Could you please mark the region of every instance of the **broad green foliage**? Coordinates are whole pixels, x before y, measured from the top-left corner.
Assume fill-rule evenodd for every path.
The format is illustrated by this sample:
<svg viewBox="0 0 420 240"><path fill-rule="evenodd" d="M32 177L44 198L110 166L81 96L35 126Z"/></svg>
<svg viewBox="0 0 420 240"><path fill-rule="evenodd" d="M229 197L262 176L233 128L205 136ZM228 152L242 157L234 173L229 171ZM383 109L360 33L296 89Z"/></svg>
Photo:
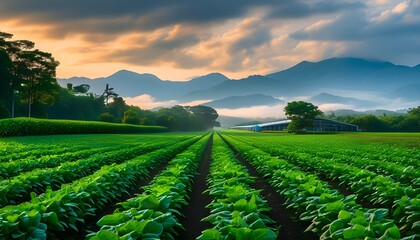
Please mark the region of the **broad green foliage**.
<svg viewBox="0 0 420 240"><path fill-rule="evenodd" d="M114 151L95 154L87 158L74 162L66 162L54 168L43 168L24 173L12 178L4 180L0 182L0 207L10 204L15 204L20 203L29 199L29 193L34 192L37 194L44 192L45 188L48 186L54 189L60 188L61 184L70 182L74 180L91 174L102 167L111 164L118 164L135 157L167 146L175 142L158 142L150 145L127 146L127 148L119 149Z"/></svg>
<svg viewBox="0 0 420 240"><path fill-rule="evenodd" d="M190 201L188 196L208 139L200 133L162 133L158 134L104 135L68 135L0 138L0 239L56 239L58 235L91 229L85 221L96 215L100 229L87 235L92 239L177 239L177 233L182 227L179 222L184 206ZM316 233L321 239L418 239L420 230L420 134L368 134L362 133L323 135L263 134L224 130L220 135L270 183L285 200L285 207L295 212L299 220L307 224L307 230ZM211 213L203 220L211 223L212 227L203 231L199 239L274 239L286 226L280 227L265 215L270 210L260 193L261 189L252 189L254 180L217 133L214 138L210 173L207 179L208 192L213 201L207 206ZM137 195L130 194L136 184L148 178L151 170L167 162L167 166ZM115 212L108 215L102 215L107 207L119 203Z"/></svg>
<svg viewBox="0 0 420 240"><path fill-rule="evenodd" d="M41 240L55 231L64 231L70 228L77 230L77 224L83 223L85 218L90 215L94 215L97 209L102 209L106 204L114 203L123 196L128 195L128 191L136 182L146 178L150 170L162 163L173 157L201 138L201 135L179 142L150 153L132 158L122 163L105 166L93 174L79 179L68 185L62 185L59 190L53 191L49 188L46 193L37 197L35 194L31 194L32 200L18 205L5 207L0 209L0 239L4 238L9 239L20 236L24 239L36 234ZM30 224L26 224L29 220Z"/></svg>
<svg viewBox="0 0 420 240"><path fill-rule="evenodd" d="M211 215L202 220L211 223L215 228L205 230L198 239L268 239L276 239L277 235L276 230L268 227L267 225L273 225L272 220L262 213L269 210L265 200L262 199L257 190L253 189L249 186L254 180L245 170L243 166L234 158L233 154L222 141L219 136L215 136L213 145L212 156L213 161L210 168L210 174L208 178L209 190L209 195L214 199L207 207L211 209Z"/></svg>
<svg viewBox="0 0 420 240"><path fill-rule="evenodd" d="M154 178L150 185L144 187L144 192L136 197L124 202L120 203L120 209L112 214L102 217L97 224L101 226L101 230L88 236L93 240L104 239L105 234L117 239L143 239L147 238L162 239L176 239L176 229L182 227L178 222L178 218L182 216L180 212L183 206L187 205L188 195L188 191L191 190L192 180L197 171L198 165L207 142L209 138L205 137L171 160L167 168L160 174Z"/></svg>
<svg viewBox="0 0 420 240"><path fill-rule="evenodd" d="M356 194L358 198L369 202L375 206L385 208L389 211L391 217L397 224L405 235L410 235L419 232L420 208L410 204L412 200L420 198L420 173L415 166L419 165L420 155L418 150L400 146L374 145L357 145L350 142L345 142L345 150L343 143L331 143L325 146L308 142L295 142L291 144L283 138L281 144L272 137L268 137L255 138L237 138L237 140L245 142L275 156L282 158L306 171L314 173L325 178L337 181L340 185L345 186ZM353 147L365 150L364 152L352 150Z"/></svg>
<svg viewBox="0 0 420 240"><path fill-rule="evenodd" d="M232 132L232 136L224 135L226 139L254 165L261 174L265 175L270 183L287 199L286 204L300 215L301 220L313 222L308 229L318 234L325 239L353 239L368 238L399 239L401 235L399 228L408 235L418 232L417 228L416 217L420 210L415 208L415 203L406 209L410 203L397 201L406 193L402 189L403 194L393 198L393 201L401 203L400 212L404 211L414 215L396 218L395 211L383 208L375 209L365 209L355 202L360 193L356 191L354 195L344 196L329 186L327 182L320 180L316 175L304 172L294 164L301 166L310 161L314 169L320 169L327 168L329 173L341 168L342 164L335 163L335 167L328 168L328 164L334 164L334 160L322 161L309 155L296 159L292 157L281 159L274 157L260 149L250 146L249 142L263 149L266 143L271 149L270 153L276 152L278 148L283 149L279 141L274 149L274 137L271 137L271 143L252 140L250 138L244 139L236 137ZM366 178L370 183L366 187L370 186L370 195L382 196L382 200L388 194L395 194L401 190L393 185L386 187L388 177L383 177L380 179ZM352 168L345 168L334 177L340 180L350 179L342 183L349 185L365 184L359 179L365 175L356 172L352 172ZM415 198L418 194L413 188L408 199ZM384 184L385 189L375 188L375 182ZM391 219L397 219L398 227ZM284 150L283 154L288 156L288 152ZM299 155L297 152L294 156Z"/></svg>
<svg viewBox="0 0 420 240"><path fill-rule="evenodd" d="M319 110L317 106L315 106L311 103L302 101L291 101L293 102L288 102L284 109L285 114L287 118L291 120L291 122L288 127L288 130L291 132L301 131L305 128L313 126L315 118L323 114L323 112Z"/></svg>
<svg viewBox="0 0 420 240"><path fill-rule="evenodd" d="M141 126L122 124L117 124L101 122L96 122L68 120L51 120L27 118L16 118L12 119L6 119L0 120L0 136L4 137L11 136L41 135L69 134L106 133L146 133L163 132L167 131L168 128L156 126Z"/></svg>

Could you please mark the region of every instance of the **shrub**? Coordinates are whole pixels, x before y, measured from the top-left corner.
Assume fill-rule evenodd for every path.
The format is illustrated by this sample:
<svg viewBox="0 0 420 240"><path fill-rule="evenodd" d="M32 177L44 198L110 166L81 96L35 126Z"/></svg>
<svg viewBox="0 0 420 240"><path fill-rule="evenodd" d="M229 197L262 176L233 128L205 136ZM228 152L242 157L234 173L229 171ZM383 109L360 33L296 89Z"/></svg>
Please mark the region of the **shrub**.
<svg viewBox="0 0 420 240"><path fill-rule="evenodd" d="M0 120L0 136L4 137L11 136L41 135L66 134L86 134L109 133L154 133L167 131L167 128L158 126L149 126L125 124L109 123L90 121L60 120L53 120L30 118L13 118Z"/></svg>
<svg viewBox="0 0 420 240"><path fill-rule="evenodd" d="M128 111L124 112L124 117L122 122L124 123L131 124L140 124L140 119L138 117L136 112L132 110L126 110Z"/></svg>
<svg viewBox="0 0 420 240"><path fill-rule="evenodd" d="M110 113L106 112L107 113L102 113L99 117L99 121L104 122L114 123L117 122L116 118L112 115Z"/></svg>

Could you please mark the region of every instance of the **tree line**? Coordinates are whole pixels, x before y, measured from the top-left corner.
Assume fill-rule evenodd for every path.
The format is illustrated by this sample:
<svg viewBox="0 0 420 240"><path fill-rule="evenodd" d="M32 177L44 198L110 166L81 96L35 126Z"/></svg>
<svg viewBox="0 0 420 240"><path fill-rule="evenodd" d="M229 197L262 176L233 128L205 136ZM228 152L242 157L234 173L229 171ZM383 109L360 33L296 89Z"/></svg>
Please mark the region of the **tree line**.
<svg viewBox="0 0 420 240"><path fill-rule="evenodd" d="M371 114L362 116L342 116L336 117L333 113L326 117L323 112L318 109L318 107L309 102L299 101L295 101L291 102L288 102L284 109L286 117L292 121L288 126L288 131L293 132L298 132L307 127L313 127L315 117L321 117L357 125L361 131L378 132L420 132L420 106L410 109L406 115L397 115L389 116L385 115L381 116L376 116Z"/></svg>
<svg viewBox="0 0 420 240"><path fill-rule="evenodd" d="M327 118L357 125L361 131L378 132L420 132L420 106L408 110L408 114L402 115L395 115L389 116L385 115L381 116L376 116L372 114L361 116L335 116L334 114L327 116Z"/></svg>
<svg viewBox="0 0 420 240"><path fill-rule="evenodd" d="M150 111L127 105L124 100L108 85L104 86L104 92L100 95L89 92L89 85L85 84L74 86L70 83L64 88L60 87L56 79L56 69L59 64L50 53L45 52L35 49L35 44L27 40L11 40L12 34L0 32L0 118L29 117L60 119L89 120L96 120L108 122L134 124L167 126L171 131L186 131L207 130L219 125L216 121L218 114L213 108L205 106L176 106L169 108L163 108L156 111Z"/></svg>

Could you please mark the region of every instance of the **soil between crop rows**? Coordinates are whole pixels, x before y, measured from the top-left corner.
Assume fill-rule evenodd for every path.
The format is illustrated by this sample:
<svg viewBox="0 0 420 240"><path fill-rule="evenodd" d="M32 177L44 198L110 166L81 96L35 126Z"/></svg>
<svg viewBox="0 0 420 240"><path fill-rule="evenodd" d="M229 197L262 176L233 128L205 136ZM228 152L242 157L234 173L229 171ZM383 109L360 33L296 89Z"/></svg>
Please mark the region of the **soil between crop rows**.
<svg viewBox="0 0 420 240"><path fill-rule="evenodd" d="M210 210L205 207L212 201L208 193L203 193L207 188L206 179L209 173L210 164L213 139L213 134L210 138L205 150L202 160L199 166L199 173L194 178L193 182L192 191L189 196L190 200L189 199L190 204L183 209L184 218L179 221L185 229L185 231L181 230L179 233L178 239L196 239L200 235L202 231L211 227L210 223L200 221L204 218L210 215Z"/></svg>
<svg viewBox="0 0 420 240"><path fill-rule="evenodd" d="M238 151L228 142L221 136L223 140L229 147L234 153L236 158L248 169L250 175L256 177L255 183L252 186L253 188L262 190L261 195L267 202L272 211L264 213L276 222L277 226L280 225L279 235L278 235L277 239L288 239L292 240L301 239L309 240L314 239L318 239L320 238L311 232L304 232L309 225L299 220L297 215L291 210L285 208L284 205L285 201L275 190L271 185L267 183L264 179L255 169L252 165L248 163Z"/></svg>

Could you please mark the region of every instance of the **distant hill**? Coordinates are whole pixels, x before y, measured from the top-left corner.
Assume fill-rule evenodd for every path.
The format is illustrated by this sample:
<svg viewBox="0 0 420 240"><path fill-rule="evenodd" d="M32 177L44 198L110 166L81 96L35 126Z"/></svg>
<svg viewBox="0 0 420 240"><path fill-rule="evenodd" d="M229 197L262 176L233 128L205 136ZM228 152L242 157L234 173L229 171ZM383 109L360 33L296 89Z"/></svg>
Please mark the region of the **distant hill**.
<svg viewBox="0 0 420 240"><path fill-rule="evenodd" d="M336 90L359 91L366 92L371 91L387 97L392 92L394 97L407 98L420 100L419 96L412 93L408 95L405 94L404 88L411 86L413 90L420 92L420 66L411 67L396 65L389 62L373 61L355 58L332 58L318 62L309 62L305 61L285 70L264 76L258 75L254 75L243 79L232 81L224 81L219 84L207 89L189 93L184 98L188 100L197 99L218 99L236 95L263 94L270 95L274 97L312 96L323 92L333 92ZM394 91L397 89L403 89L400 91Z"/></svg>
<svg viewBox="0 0 420 240"><path fill-rule="evenodd" d="M220 108L233 109L250 107L255 106L269 105L274 105L284 103L284 101L274 98L271 96L260 94L252 94L254 95L237 96L233 96L217 100L216 100L201 104L202 105L209 106L215 108Z"/></svg>
<svg viewBox="0 0 420 240"><path fill-rule="evenodd" d="M124 70L119 71L108 77L92 79L83 78L58 79L59 84L63 86L70 82L76 85L85 83L91 85L91 91L98 94L102 93L107 83L122 97L133 97L145 94L151 95L155 101L175 100L179 104L200 100L208 100L210 105L219 108L237 108L261 105L275 104L273 99L262 99L262 96L270 96L275 99L282 97L288 99L296 99L296 97L311 97L310 100L317 104L333 103L350 105L356 109L382 108L392 101L394 108L400 104L406 104L400 108L414 107L420 104L420 65L412 67L398 65L388 62L355 58L332 58L317 62L304 61L288 69L266 75L254 75L238 80L232 80L219 73L214 73L182 82L166 80L162 80L151 74L140 74Z"/></svg>
<svg viewBox="0 0 420 240"><path fill-rule="evenodd" d="M321 93L317 95L312 97L311 97L309 101L315 104L323 104L327 103L342 104L351 105L355 107L362 108L368 108L378 106L378 103L369 100L365 100L349 97L343 97L327 93Z"/></svg>
<svg viewBox="0 0 420 240"><path fill-rule="evenodd" d="M406 85L395 90L390 92L389 95L389 97L394 98L402 98L403 100L410 101L418 101L420 98L420 91L419 93L420 87L420 79L418 84L414 84Z"/></svg>
<svg viewBox="0 0 420 240"><path fill-rule="evenodd" d="M229 79L220 73L213 73L182 82L180 81L168 81L162 80L151 74L140 74L125 70L121 70L107 77L91 79L82 77L75 77L67 79L58 79L59 84L64 87L70 82L74 85L87 84L91 85L90 91L97 94L101 94L104 90L107 83L114 88L115 92L124 97L133 97L144 94L148 94L160 100L171 100L176 99L188 93L188 92L201 90L209 88Z"/></svg>

